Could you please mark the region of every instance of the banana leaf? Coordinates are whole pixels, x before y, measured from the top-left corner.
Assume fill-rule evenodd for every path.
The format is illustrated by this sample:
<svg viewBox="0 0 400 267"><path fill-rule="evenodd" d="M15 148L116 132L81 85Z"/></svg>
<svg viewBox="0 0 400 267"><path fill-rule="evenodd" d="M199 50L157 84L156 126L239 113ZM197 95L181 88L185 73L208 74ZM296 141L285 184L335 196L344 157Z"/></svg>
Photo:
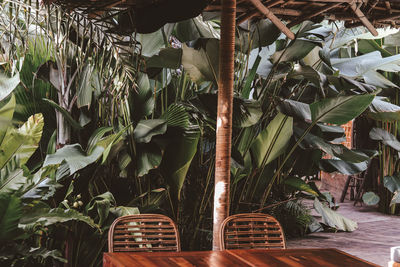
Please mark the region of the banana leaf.
<svg viewBox="0 0 400 267"><path fill-rule="evenodd" d="M351 232L357 229L359 225L355 222L339 214L320 202L317 198L315 198L314 203L314 207L317 212L322 215L322 219L323 223L331 227L338 229L338 230Z"/></svg>
<svg viewBox="0 0 400 267"><path fill-rule="evenodd" d="M86 154L83 150L80 144L74 144L72 145L67 145L62 148L58 150L53 154L47 155L45 160L43 164L43 167L54 165L59 165L64 162L68 165L70 171L70 175L74 174L77 171L84 168L89 165L93 163L103 154L104 148L97 145L93 150L91 154Z"/></svg>
<svg viewBox="0 0 400 267"><path fill-rule="evenodd" d="M20 82L20 78L19 73L15 74L14 76L10 78L6 76L2 73L0 73L0 101L7 97L19 84Z"/></svg>
<svg viewBox="0 0 400 267"><path fill-rule="evenodd" d="M340 125L344 124L360 115L371 103L375 96L371 94L366 94L364 95L340 96L333 98L327 98L320 101L310 104L311 115L312 117L312 121L316 121Z"/></svg>
<svg viewBox="0 0 400 267"><path fill-rule="evenodd" d="M10 194L4 193L0 193L0 243L6 242L11 240L15 238L20 235L20 231L18 229L18 224L22 216L22 203L19 197Z"/></svg>
<svg viewBox="0 0 400 267"><path fill-rule="evenodd" d="M163 168L162 168L167 178L167 182L170 187L170 192L174 199L180 200L180 194L188 171L191 163L197 151L197 145L200 138L200 133L194 132L177 137L171 142L167 148L162 162Z"/></svg>
<svg viewBox="0 0 400 267"><path fill-rule="evenodd" d="M276 116L269 124L257 137L253 142L250 149L253 161L259 168L269 163L285 152L285 149L288 144L293 132L293 118L286 116L279 112Z"/></svg>
<svg viewBox="0 0 400 267"><path fill-rule="evenodd" d="M0 151L3 151L0 154L0 169L4 167L15 155L18 160L20 165L25 164L37 148L42 135L43 128L44 124L44 120L42 114L35 114L30 117L19 129L15 129L9 128L0 146Z"/></svg>

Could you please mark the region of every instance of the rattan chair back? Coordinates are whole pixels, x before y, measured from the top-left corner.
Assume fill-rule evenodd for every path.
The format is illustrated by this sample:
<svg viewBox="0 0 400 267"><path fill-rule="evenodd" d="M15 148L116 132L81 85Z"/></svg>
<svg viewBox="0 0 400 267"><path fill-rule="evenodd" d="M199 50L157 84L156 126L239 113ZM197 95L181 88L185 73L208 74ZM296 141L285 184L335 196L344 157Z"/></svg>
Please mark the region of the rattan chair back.
<svg viewBox="0 0 400 267"><path fill-rule="evenodd" d="M221 249L285 249L286 245L283 231L281 226L275 218L267 214L253 213L241 214L233 215L225 219L222 224L220 230L220 245Z"/></svg>
<svg viewBox="0 0 400 267"><path fill-rule="evenodd" d="M176 225L169 217L158 214L139 214L135 215L129 215L120 217L115 220L111 226L108 235L108 244L109 252L145 252L168 251L180 251L180 245L179 234Z"/></svg>

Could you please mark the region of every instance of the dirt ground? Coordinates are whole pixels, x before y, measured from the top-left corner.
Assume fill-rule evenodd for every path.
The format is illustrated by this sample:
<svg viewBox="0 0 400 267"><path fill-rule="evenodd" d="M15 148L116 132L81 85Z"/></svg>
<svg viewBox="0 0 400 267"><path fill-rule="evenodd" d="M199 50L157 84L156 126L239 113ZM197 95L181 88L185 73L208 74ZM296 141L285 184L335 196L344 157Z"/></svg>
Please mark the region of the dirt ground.
<svg viewBox="0 0 400 267"><path fill-rule="evenodd" d="M363 259L387 267L387 263L390 259L390 247L400 246L400 216L393 216L387 215L377 212L375 207L361 206L354 207L352 201L345 200L345 203L340 203L339 213L357 222L358 224L358 229L350 233L346 232L328 233L314 233L301 238L287 240L288 248L336 248Z"/></svg>

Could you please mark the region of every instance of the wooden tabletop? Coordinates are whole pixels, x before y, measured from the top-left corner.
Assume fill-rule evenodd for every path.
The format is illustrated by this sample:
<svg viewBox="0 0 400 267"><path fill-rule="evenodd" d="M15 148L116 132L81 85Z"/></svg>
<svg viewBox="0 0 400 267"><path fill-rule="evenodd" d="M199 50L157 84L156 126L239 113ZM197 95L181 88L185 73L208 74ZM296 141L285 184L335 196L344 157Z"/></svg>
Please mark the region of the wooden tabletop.
<svg viewBox="0 0 400 267"><path fill-rule="evenodd" d="M286 249L282 250L278 249L264 250L259 249L241 250L207 251L164 252L114 253L104 253L103 258L103 267L142 266L160 267L165 266L179 266L183 267L190 266L210 266L214 267L225 266L277 266L281 267L290 266L303 267L320 266L328 267L341 266L357 267L366 266L378 266L348 254L336 249Z"/></svg>

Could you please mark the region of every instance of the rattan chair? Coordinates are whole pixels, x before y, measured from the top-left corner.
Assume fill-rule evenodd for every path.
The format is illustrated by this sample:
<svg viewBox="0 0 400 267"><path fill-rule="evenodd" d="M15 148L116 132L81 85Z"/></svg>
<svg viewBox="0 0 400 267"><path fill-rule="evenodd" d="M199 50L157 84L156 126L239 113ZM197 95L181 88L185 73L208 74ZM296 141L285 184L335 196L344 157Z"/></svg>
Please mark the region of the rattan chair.
<svg viewBox="0 0 400 267"><path fill-rule="evenodd" d="M145 252L168 251L179 251L181 250L178 230L175 224L169 217L158 214L139 214L135 215L122 216L116 219L111 226L108 235L108 246L109 252Z"/></svg>
<svg viewBox="0 0 400 267"><path fill-rule="evenodd" d="M230 216L223 221L220 230L220 245L221 249L285 249L286 245L283 231L281 226L275 218L267 214L253 213L247 213L243 214L239 214Z"/></svg>

